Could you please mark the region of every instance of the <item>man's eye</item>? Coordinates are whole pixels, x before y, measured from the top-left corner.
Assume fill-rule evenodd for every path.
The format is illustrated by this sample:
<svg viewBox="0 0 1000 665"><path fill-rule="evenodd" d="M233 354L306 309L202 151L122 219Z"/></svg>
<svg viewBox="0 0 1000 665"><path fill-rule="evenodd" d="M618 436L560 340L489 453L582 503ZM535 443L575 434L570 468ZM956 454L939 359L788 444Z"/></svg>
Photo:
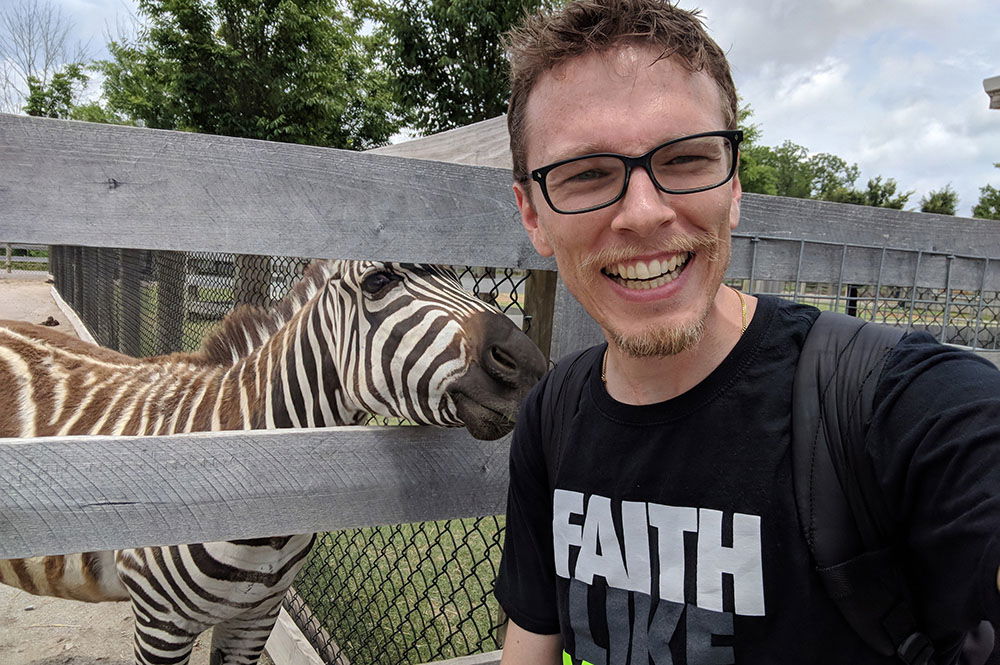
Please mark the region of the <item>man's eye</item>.
<svg viewBox="0 0 1000 665"><path fill-rule="evenodd" d="M662 162L663 166L676 166L694 163L700 161L704 161L708 159L707 157L700 155L677 155Z"/></svg>
<svg viewBox="0 0 1000 665"><path fill-rule="evenodd" d="M598 180L606 177L609 175L606 171L592 168L574 175L567 179L567 182L582 182Z"/></svg>

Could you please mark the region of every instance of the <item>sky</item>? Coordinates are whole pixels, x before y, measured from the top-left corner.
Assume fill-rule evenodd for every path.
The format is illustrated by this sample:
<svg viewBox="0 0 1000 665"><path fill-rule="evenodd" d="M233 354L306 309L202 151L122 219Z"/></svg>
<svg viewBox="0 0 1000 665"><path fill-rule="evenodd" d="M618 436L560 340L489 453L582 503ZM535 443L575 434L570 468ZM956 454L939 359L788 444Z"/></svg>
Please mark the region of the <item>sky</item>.
<svg viewBox="0 0 1000 665"><path fill-rule="evenodd" d="M907 207L918 208L921 196L950 184L959 194L959 215L969 215L979 196L979 188L987 183L1000 187L1000 170L992 166L1000 160L1000 110L990 110L982 79L1000 75L1000 0L717 0L679 0L682 8L701 9L711 34L729 56L739 95L753 108L753 122L761 128L761 144L777 145L789 139L813 152L829 152L861 167L860 185L875 175L896 179L904 191L916 190ZM136 5L133 0L54 0L74 23L79 40L90 43L93 56L102 58L108 35L122 34ZM15 0L0 0L1 9Z"/></svg>

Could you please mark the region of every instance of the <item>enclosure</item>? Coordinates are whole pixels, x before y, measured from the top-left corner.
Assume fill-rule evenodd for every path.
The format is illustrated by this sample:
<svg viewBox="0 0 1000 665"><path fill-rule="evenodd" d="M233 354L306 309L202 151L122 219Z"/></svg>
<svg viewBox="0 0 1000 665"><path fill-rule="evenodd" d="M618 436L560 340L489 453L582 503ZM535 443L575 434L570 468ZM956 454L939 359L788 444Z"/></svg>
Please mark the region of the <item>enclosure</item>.
<svg viewBox="0 0 1000 665"><path fill-rule="evenodd" d="M552 261L537 257L518 223L507 170L231 138L0 115L0 243L49 245L49 264L57 289L100 343L137 356L194 348L211 325L238 303L266 304L280 297L311 258L354 258L459 265L468 288L503 308L554 358L599 340L599 332L557 280ZM463 431L372 425L368 427L211 433L160 437L93 437L83 445L68 438L0 440L0 558L308 532L326 532L285 606L321 661L340 663L426 663L498 649L497 610L491 591L502 539L508 441L476 442ZM769 293L935 334L941 341L967 346L995 361L1000 354L1000 226L995 222L745 194L727 280L752 293Z"/></svg>

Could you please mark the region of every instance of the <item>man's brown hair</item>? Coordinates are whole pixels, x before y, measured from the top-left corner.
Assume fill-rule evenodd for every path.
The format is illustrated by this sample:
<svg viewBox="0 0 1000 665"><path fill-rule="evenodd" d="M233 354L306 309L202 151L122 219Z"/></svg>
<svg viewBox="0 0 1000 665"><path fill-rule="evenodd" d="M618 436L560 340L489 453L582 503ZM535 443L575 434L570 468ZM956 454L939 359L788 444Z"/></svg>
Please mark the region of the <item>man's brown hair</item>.
<svg viewBox="0 0 1000 665"><path fill-rule="evenodd" d="M529 16L508 34L507 45L511 59L511 94L507 117L513 163L513 176L516 181L525 182L528 177L525 140L525 112L528 95L540 76L565 61L587 53L600 53L619 45L630 43L648 45L661 50L660 58L674 57L691 72L704 71L717 82L723 99L723 115L728 129L735 129L737 113L737 96L725 54L706 32L698 11L683 10L664 0L576 0L555 13L539 12Z"/></svg>

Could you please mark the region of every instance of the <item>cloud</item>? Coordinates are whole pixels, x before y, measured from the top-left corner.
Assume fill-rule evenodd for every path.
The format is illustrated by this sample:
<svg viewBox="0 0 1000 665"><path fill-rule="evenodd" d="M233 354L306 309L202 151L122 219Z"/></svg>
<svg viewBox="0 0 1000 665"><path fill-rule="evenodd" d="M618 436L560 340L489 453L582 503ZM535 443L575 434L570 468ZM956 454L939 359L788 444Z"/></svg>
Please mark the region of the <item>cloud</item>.
<svg viewBox="0 0 1000 665"><path fill-rule="evenodd" d="M809 2L790 0L746 0L739 4L723 0L704 0L701 4L711 33L728 53L740 95L754 108L754 121L760 125L763 143L776 144L789 139L815 152L831 152L860 165L863 179L877 175L896 178L904 190L918 189L910 204L914 207L925 192L952 183L961 196L960 213L968 214L983 184L1000 181L1000 171L991 166L1000 159L1000 111L989 111L981 79L1000 74L996 53L1000 52L1000 32L986 27L1000 25L1000 4L992 0L956 0L945 7L937 0L817 0Z"/></svg>
<svg viewBox="0 0 1000 665"><path fill-rule="evenodd" d="M784 101L785 106L789 109L796 109L806 111L820 107L826 108L844 98L848 85L847 77L849 70L847 63L834 57L828 57L813 68L797 71L791 71L781 78L777 90L777 96Z"/></svg>

